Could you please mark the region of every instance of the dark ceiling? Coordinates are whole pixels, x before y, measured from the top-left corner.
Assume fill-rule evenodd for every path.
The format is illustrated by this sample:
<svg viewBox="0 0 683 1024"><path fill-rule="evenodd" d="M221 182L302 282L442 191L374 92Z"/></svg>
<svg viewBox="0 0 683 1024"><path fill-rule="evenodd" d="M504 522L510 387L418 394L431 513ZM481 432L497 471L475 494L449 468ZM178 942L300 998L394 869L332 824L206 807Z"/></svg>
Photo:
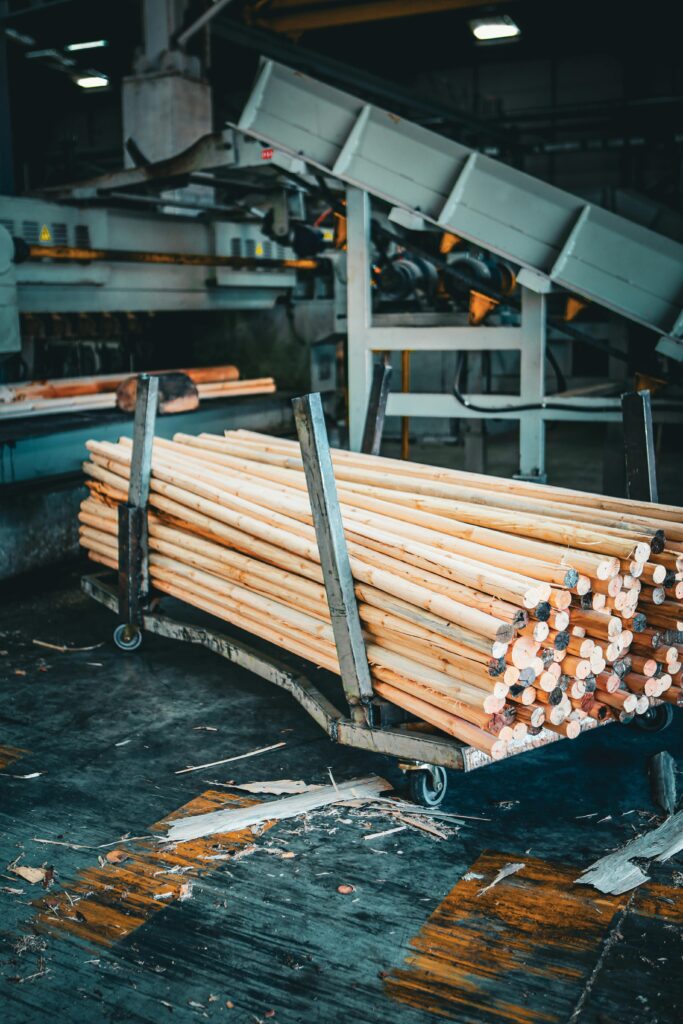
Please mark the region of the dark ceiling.
<svg viewBox="0 0 683 1024"><path fill-rule="evenodd" d="M683 66L680 57L680 32L671 14L679 5L657 0L631 14L625 4L576 1L569 5L529 0L490 4L491 12L510 12L522 30L520 41L506 45L476 46L468 26L469 18L487 13L489 9L461 10L306 32L295 41L243 25L245 0L234 0L216 19L211 35L209 76L214 87L216 124L237 115L253 80L260 51L274 46L273 57L330 58L398 86L404 94L382 104L397 109L413 100L437 105L430 120L429 110L419 115L427 124L477 146L500 144L503 157L523 163L525 153L545 143L572 137L591 139L642 138L666 166L663 175L666 202L681 207L681 135L683 128ZM26 46L8 40L9 74L18 186L36 187L118 166L121 160L120 79L130 71L135 51L141 44L140 0L52 0L37 11L10 18L11 27L36 39L36 47L60 47L86 38L107 38L108 48L80 54L81 67L106 72L112 83L110 90L88 94L43 60L26 60ZM547 96L521 110L506 102L507 85L525 65L531 70L542 61L552 67L566 58L593 55L618 68L619 91L607 99L584 97L580 104L568 105L553 95L552 72ZM425 82L427 76L467 68L475 85L463 108L447 96L436 97ZM199 33L191 46L206 54L206 37ZM30 0L10 0L10 12L27 7ZM208 6L199 0L190 8L190 20Z"/></svg>

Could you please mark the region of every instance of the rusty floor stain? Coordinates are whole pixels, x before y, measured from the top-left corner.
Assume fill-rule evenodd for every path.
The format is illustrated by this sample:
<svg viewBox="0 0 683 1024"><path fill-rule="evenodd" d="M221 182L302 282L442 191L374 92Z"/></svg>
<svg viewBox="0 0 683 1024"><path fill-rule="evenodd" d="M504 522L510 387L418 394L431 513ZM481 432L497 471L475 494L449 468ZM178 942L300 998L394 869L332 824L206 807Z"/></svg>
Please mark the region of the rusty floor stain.
<svg viewBox="0 0 683 1024"><path fill-rule="evenodd" d="M24 749L7 745L0 745L0 770L3 770L8 767L23 756L30 752Z"/></svg>
<svg viewBox="0 0 683 1024"><path fill-rule="evenodd" d="M189 842L163 846L154 839L119 846L116 851L126 858L117 863L108 861L104 849L98 865L81 870L73 883L66 882L63 890L55 895L46 895L35 902L39 917L32 923L36 929L71 933L88 942L103 946L110 946L124 939L158 913L190 895L192 880L224 864L255 841L256 834L252 827L238 831L215 835ZM214 811L231 803L235 808L250 806L259 801L212 790L208 790L151 826L150 832L165 831L169 823L176 818ZM259 835L269 827L271 822L259 827Z"/></svg>
<svg viewBox="0 0 683 1024"><path fill-rule="evenodd" d="M394 970L384 979L388 996L415 1009L466 1024L474 1021L488 1024L564 1024L569 1019L597 965L610 928L631 899L628 913L680 924L683 920L683 891L668 886L651 884L632 895L606 896L589 887L575 885L576 868L524 856L524 869L507 877L486 892L479 892L509 863L523 859L509 854L486 852L479 857L410 942L411 951L402 967Z"/></svg>

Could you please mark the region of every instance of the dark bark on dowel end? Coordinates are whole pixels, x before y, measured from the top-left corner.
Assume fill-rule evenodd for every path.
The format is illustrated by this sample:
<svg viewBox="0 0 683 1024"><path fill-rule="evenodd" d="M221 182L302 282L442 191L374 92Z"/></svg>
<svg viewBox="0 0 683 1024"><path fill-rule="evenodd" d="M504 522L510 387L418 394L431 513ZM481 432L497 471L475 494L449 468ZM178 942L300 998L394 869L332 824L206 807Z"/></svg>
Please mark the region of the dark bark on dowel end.
<svg viewBox="0 0 683 1024"><path fill-rule="evenodd" d="M577 585L579 578L579 572L572 568L571 568L566 571L564 579L564 586L571 589Z"/></svg>
<svg viewBox="0 0 683 1024"><path fill-rule="evenodd" d="M630 672L632 668L632 659L626 656L614 662L611 670L621 678L622 678Z"/></svg>
<svg viewBox="0 0 683 1024"><path fill-rule="evenodd" d="M506 663L504 657L499 659L492 659L488 664L488 672L490 676L495 677L499 676L505 671Z"/></svg>
<svg viewBox="0 0 683 1024"><path fill-rule="evenodd" d="M570 641L570 635L568 631L559 631L554 639L554 646L556 650L562 651L567 649Z"/></svg>
<svg viewBox="0 0 683 1024"><path fill-rule="evenodd" d="M569 686L573 680L568 674L562 674L558 682L558 687L562 692L566 691Z"/></svg>
<svg viewBox="0 0 683 1024"><path fill-rule="evenodd" d="M637 612L631 621L631 630L635 633L639 633L646 629L647 625L647 619L644 613Z"/></svg>
<svg viewBox="0 0 683 1024"><path fill-rule="evenodd" d="M657 554L664 550L665 544L665 535L663 530L658 529L650 540L651 552Z"/></svg>
<svg viewBox="0 0 683 1024"><path fill-rule="evenodd" d="M520 687L524 688L525 687L534 684L536 677L536 673L532 667L528 666L528 667L521 669L518 682Z"/></svg>
<svg viewBox="0 0 683 1024"><path fill-rule="evenodd" d="M501 624L496 631L495 640L505 643L510 643L514 638L517 629L511 624Z"/></svg>
<svg viewBox="0 0 683 1024"><path fill-rule="evenodd" d="M546 602L540 602L533 611L534 617L540 621L549 621L551 610L551 606Z"/></svg>
<svg viewBox="0 0 683 1024"><path fill-rule="evenodd" d="M585 687L586 693L593 693L596 689L596 680L595 675L590 674L584 678L583 682Z"/></svg>

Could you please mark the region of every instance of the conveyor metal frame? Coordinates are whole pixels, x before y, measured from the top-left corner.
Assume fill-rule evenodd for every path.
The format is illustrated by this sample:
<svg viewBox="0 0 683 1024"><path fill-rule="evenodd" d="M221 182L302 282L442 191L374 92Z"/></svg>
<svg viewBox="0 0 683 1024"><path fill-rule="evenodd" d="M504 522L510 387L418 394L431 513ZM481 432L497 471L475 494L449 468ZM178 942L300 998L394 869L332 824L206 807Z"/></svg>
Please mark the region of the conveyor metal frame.
<svg viewBox="0 0 683 1024"><path fill-rule="evenodd" d="M529 271L548 286L555 284L664 335L683 338L683 246L525 173L281 64L265 61L239 121L238 130L305 161L322 172L398 206Z"/></svg>
<svg viewBox="0 0 683 1024"><path fill-rule="evenodd" d="M663 334L683 335L683 246L470 149L282 65L265 61L237 129L347 184L347 292L349 433L351 450L360 449L374 353L397 351L516 351L520 353L520 395L471 394L464 397L475 409L463 404L451 393L393 393L389 398L386 414L406 418L481 419L485 417L519 421L519 475L531 480L545 480L545 423L562 420L621 421L621 405L619 397L575 399L545 395L546 311L547 295L556 284ZM522 314L520 326L460 326L448 315L392 314L389 320L373 313L368 269L372 261L370 195L504 257L521 268ZM658 419L680 420L681 414L667 406L657 413Z"/></svg>

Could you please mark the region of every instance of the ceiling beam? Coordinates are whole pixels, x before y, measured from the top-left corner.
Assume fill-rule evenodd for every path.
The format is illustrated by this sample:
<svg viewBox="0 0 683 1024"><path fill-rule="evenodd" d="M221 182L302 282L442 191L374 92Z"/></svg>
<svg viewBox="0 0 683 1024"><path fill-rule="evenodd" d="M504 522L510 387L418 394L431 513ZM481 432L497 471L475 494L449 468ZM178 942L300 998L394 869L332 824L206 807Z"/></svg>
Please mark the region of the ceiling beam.
<svg viewBox="0 0 683 1024"><path fill-rule="evenodd" d="M281 0L275 3L245 12L251 22L278 32L293 33L337 27L448 11L471 9L491 5L491 0L363 0L351 3L331 3L318 0Z"/></svg>

